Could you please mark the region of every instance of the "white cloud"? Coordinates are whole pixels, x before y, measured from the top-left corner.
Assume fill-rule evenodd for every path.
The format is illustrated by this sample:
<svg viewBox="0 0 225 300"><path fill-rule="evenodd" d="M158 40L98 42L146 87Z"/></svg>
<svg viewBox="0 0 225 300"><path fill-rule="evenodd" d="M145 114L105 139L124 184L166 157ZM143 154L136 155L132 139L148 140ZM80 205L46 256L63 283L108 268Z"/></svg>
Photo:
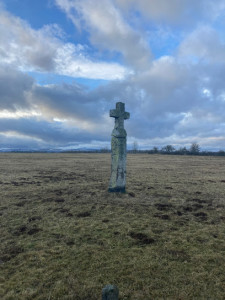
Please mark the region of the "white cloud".
<svg viewBox="0 0 225 300"><path fill-rule="evenodd" d="M81 47L77 47L70 43L67 43L58 49L55 59L56 66L55 67L55 73L73 77L77 77L95 79L104 79L109 80L122 79L132 72L116 63L93 62L86 58L82 53Z"/></svg>
<svg viewBox="0 0 225 300"><path fill-rule="evenodd" d="M58 37L64 35L56 24L45 26L39 30L34 30L24 21L11 15L5 11L0 10L0 54L1 62L18 68L24 71L55 72L53 73L75 77L111 80L124 78L130 71L126 69L122 66L116 63L110 63L92 60L86 56L81 45L76 45L69 43L64 44Z"/></svg>
<svg viewBox="0 0 225 300"><path fill-rule="evenodd" d="M93 44L97 45L99 48L106 49L110 51L117 51L122 54L126 62L131 66L138 69L147 69L150 65L151 54L148 45L139 31L137 31L130 26L123 17L119 10L114 6L112 1L108 0L97 1L95 0L55 0L58 6L67 13L68 17L72 20L75 26L81 27L79 20L83 26L84 24L91 35L90 38Z"/></svg>
<svg viewBox="0 0 225 300"><path fill-rule="evenodd" d="M27 110L18 110L14 112L10 111L6 109L2 109L4 110L0 111L0 119L17 119L24 118L37 117L41 116L41 113L35 112L37 111Z"/></svg>
<svg viewBox="0 0 225 300"><path fill-rule="evenodd" d="M3 62L20 67L26 69L35 69L39 71L50 71L54 69L54 61L53 59L55 55L57 47L58 46L56 41L52 41L44 38L42 34L41 30L37 31L33 30L27 23L18 18L11 15L1 9L0 14L0 50L1 62Z"/></svg>

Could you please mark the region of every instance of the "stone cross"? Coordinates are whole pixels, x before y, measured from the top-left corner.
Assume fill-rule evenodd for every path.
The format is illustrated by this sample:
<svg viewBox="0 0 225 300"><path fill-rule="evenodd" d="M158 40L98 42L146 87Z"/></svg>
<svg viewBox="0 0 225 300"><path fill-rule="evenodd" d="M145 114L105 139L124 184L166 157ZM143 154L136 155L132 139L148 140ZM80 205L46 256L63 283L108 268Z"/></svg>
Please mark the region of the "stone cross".
<svg viewBox="0 0 225 300"><path fill-rule="evenodd" d="M110 117L115 117L115 126L112 132L111 147L112 152L111 169L111 175L108 192L125 192L126 178L126 138L127 134L124 128L124 120L129 119L131 115L127 112L125 112L125 104L121 102L116 102L116 109L110 110Z"/></svg>

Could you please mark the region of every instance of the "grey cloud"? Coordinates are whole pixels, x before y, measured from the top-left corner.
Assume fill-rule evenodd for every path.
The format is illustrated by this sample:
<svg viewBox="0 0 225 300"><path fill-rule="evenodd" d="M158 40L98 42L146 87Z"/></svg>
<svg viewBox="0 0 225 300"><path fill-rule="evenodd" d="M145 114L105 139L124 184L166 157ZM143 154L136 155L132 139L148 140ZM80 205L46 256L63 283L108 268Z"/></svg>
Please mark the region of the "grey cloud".
<svg viewBox="0 0 225 300"><path fill-rule="evenodd" d="M211 139L215 141L215 147L217 144L216 145L217 141L222 136L225 142L225 139L224 134L225 122L221 120L219 120L217 115L208 112L203 110L199 111L194 111L191 113L179 123L175 126L175 131L178 136L182 136L186 138L187 139L193 139L193 138L201 140L202 139L206 139L210 140Z"/></svg>
<svg viewBox="0 0 225 300"><path fill-rule="evenodd" d="M216 110L220 111L221 106L219 106L220 104L224 105L225 97L225 87L224 83L225 73L225 62L218 64L214 65L210 64L203 67L204 79L204 84L206 88L208 88L211 93L211 97L209 97L211 101L211 102L215 104L214 107Z"/></svg>
<svg viewBox="0 0 225 300"><path fill-rule="evenodd" d="M177 17L177 15L183 11L185 5L186 5L187 1L179 0L169 0L171 1L163 0L138 0L140 1L132 0L116 0L116 3L122 7L124 9L128 9L134 7L135 7L140 10L143 14L154 19L160 19L158 18L166 19L164 18L171 20Z"/></svg>
<svg viewBox="0 0 225 300"><path fill-rule="evenodd" d="M126 124L127 132L131 134L131 136L140 139L151 139L156 137L159 138L164 138L173 135L176 129L177 124L183 118L182 114L166 113L168 112L162 113L151 118L148 118L142 111L137 114L134 114L133 117L135 120L135 122L127 122Z"/></svg>
<svg viewBox="0 0 225 300"><path fill-rule="evenodd" d="M105 122L104 115L108 114L109 106L107 106L107 102L103 100L100 94L90 91L84 86L75 83L71 84L59 84L44 86L37 85L30 76L11 68L5 67L0 69L0 114L2 110L17 112L22 112L24 111L28 113L28 116L31 111L41 115L39 116L53 124L55 119L65 119L68 128L74 126L74 124L84 132L92 134L94 137L97 129L100 133L100 138L106 134L108 125L102 126ZM6 118L2 118L2 122L6 122Z"/></svg>
<svg viewBox="0 0 225 300"><path fill-rule="evenodd" d="M35 118L21 118L19 119L0 119L0 133L2 134L12 132L24 138L32 138L40 141L40 143L45 143L54 146L61 146L66 145L72 143L78 143L76 144L82 143L89 142L97 137L100 142L102 138L94 135L75 127L67 128L62 123L58 122L48 122L44 120L40 120Z"/></svg>
<svg viewBox="0 0 225 300"><path fill-rule="evenodd" d="M219 16L224 15L225 11L225 5L224 0L169 0L171 1L165 0L115 0L115 2L124 10L138 9L143 15L152 20L167 22L172 25L177 25L192 26L197 24L201 20L207 20L211 21L215 19Z"/></svg>
<svg viewBox="0 0 225 300"><path fill-rule="evenodd" d="M47 143L54 145L67 145L71 143L90 143L94 140L99 141L109 141L114 121L108 115L109 110L114 107L116 101L126 102L126 108L131 114L131 119L125 122L129 138L154 140L169 141L192 141L198 139L205 142L213 137L218 138L224 137L225 101L225 90L224 86L225 70L225 64L216 65L212 62L208 64L186 65L169 57L157 60L149 71L128 78L122 81L115 81L90 91L84 86L76 84L66 84L43 86L36 85L29 76L11 70L2 72L2 78L6 77L4 83L0 88L0 94L5 96L1 102L1 109L11 108L15 109L19 106L30 109L34 109L42 114L39 118L0 119L0 133L15 132L19 135L40 140L40 144ZM20 92L12 94L11 84ZM57 121L54 118L65 119L65 123ZM210 91L204 94L204 90Z"/></svg>
<svg viewBox="0 0 225 300"><path fill-rule="evenodd" d="M127 80L119 83L115 82L105 87L100 87L98 92L106 98L111 99L121 98L139 111L143 111L144 115L152 119L156 115L166 112L175 113L181 113L186 111L197 104L195 100L201 101L198 94L198 75L195 71L194 68L190 70L186 67L178 64L175 60L167 59L160 60L147 72L131 77Z"/></svg>
<svg viewBox="0 0 225 300"><path fill-rule="evenodd" d="M183 40L179 47L178 52L179 57L187 62L194 63L200 61L205 60L205 62L209 62L218 63L225 62L225 44L221 40L216 30L209 26L203 25L205 26L200 26L196 29Z"/></svg>
<svg viewBox="0 0 225 300"><path fill-rule="evenodd" d="M225 76L225 65L217 66L213 64L207 65L204 64L192 65L179 64L177 60L163 59L157 63L150 71L128 79L129 80L118 83L112 83L105 87L99 87L99 93L106 99L120 99L125 102L131 114L131 118L126 124L129 134L137 139L140 138L166 138L175 134L183 138L186 136L190 141L195 137L208 137L224 135L223 131L225 115L225 91L223 79ZM207 89L211 91L212 97L203 92Z"/></svg>
<svg viewBox="0 0 225 300"><path fill-rule="evenodd" d="M33 83L33 79L29 76L10 67L4 65L0 65L0 109L4 109L8 110L15 111L19 109L29 109L29 103L27 99L27 93L31 90Z"/></svg>
<svg viewBox="0 0 225 300"><path fill-rule="evenodd" d="M63 83L65 84L46 86L35 86L32 91L32 101L37 104L40 110L43 114L51 116L52 118L57 117L61 118L65 117L80 120L87 120L91 122L96 122L102 120L102 115L104 112L104 108L98 103L101 99L93 97L92 93L87 90L84 86L81 86L75 83L73 84L67 84Z"/></svg>
<svg viewBox="0 0 225 300"><path fill-rule="evenodd" d="M49 146L49 144L42 142L41 142L37 140L32 137L27 137L21 136L15 133L15 135L9 135L2 133L0 133L0 150L17 150L15 149L28 150L33 149L48 148Z"/></svg>

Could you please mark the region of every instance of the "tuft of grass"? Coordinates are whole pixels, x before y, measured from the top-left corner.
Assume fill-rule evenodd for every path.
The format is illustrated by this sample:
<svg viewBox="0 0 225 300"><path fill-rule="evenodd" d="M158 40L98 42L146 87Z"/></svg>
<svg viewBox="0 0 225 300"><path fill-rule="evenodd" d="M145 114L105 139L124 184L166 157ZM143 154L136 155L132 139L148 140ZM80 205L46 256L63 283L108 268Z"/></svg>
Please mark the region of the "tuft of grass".
<svg viewBox="0 0 225 300"><path fill-rule="evenodd" d="M1 220L0 251L1 284L0 298L5 300L16 299L101 299L101 289L108 283L115 284L119 287L121 299L224 299L225 265L225 203L224 196L225 162L223 157L206 157L164 156L140 154L128 154L127 175L127 194L107 193L110 174L110 154L8 154L0 153L1 172L0 177L0 216Z"/></svg>

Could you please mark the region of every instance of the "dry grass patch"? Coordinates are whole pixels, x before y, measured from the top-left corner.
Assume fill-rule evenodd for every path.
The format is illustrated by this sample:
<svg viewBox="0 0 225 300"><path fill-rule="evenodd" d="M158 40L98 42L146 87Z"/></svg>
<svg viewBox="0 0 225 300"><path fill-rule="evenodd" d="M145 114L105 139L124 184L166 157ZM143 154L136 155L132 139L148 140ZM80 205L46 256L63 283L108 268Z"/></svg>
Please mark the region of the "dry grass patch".
<svg viewBox="0 0 225 300"><path fill-rule="evenodd" d="M118 285L121 299L224 299L225 265L225 213L224 189L225 173L225 161L223 157L206 157L147 155L128 155L127 194L115 194L106 192L110 175L110 154L0 154L1 173L0 178L0 210L1 224L0 247L1 287L0 294L2 299L100 299L102 287L109 283Z"/></svg>

